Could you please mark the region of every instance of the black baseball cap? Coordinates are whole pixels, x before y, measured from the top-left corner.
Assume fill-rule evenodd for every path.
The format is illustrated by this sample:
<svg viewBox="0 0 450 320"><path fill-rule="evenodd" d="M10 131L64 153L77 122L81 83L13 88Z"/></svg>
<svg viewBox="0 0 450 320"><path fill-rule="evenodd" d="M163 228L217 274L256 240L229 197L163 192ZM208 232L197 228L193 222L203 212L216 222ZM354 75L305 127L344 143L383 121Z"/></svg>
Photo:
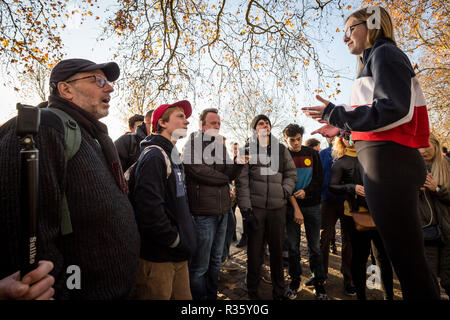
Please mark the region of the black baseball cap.
<svg viewBox="0 0 450 320"><path fill-rule="evenodd" d="M117 63L111 62L101 64L97 64L89 60L76 58L74 59L69 59L63 60L56 64L54 68L52 69L50 77L50 86L56 86L57 83L66 80L75 74L80 72L84 72L91 71L99 69L103 71L108 81L113 81L117 80L120 74L120 69Z"/></svg>

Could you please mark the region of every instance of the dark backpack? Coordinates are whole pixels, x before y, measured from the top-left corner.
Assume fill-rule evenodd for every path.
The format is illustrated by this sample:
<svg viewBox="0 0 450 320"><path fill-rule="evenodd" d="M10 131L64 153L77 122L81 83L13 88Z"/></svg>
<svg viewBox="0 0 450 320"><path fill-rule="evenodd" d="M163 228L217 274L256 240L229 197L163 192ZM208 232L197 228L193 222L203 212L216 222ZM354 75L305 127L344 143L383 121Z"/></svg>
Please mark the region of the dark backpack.
<svg viewBox="0 0 450 320"><path fill-rule="evenodd" d="M164 157L166 166L166 179L168 179L172 171L171 163L169 158L167 154L160 146L155 145L152 145L148 146L144 149L139 157L139 159L135 162L125 171L124 175L126 180L128 184L129 194L128 194L130 202L134 205L133 203L133 199L132 194L134 190L135 186L135 173L138 162L142 159L147 152L154 148L155 148L159 149Z"/></svg>

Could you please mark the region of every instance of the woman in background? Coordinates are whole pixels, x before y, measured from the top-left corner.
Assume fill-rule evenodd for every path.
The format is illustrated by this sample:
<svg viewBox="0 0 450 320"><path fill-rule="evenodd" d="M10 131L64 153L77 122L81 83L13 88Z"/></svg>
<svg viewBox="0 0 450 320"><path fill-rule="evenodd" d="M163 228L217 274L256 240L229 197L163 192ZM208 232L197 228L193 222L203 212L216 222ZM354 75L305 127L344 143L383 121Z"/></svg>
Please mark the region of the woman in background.
<svg viewBox="0 0 450 320"><path fill-rule="evenodd" d="M445 156L440 152L441 148L440 142L434 135L430 135L430 146L427 148L420 148L419 150L429 170L424 184L419 195L419 213L423 228L432 228L440 230L440 237L427 238L424 231L425 249L425 254L430 265L435 281L439 276L441 286L450 297L450 159Z"/></svg>

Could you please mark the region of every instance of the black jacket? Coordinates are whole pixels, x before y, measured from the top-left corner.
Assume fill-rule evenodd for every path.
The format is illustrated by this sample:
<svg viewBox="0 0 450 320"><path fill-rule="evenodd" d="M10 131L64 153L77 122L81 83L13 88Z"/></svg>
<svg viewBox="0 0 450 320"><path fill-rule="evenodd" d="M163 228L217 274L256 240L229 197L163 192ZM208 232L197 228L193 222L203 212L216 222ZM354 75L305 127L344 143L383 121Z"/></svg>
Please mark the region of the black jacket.
<svg viewBox="0 0 450 320"><path fill-rule="evenodd" d="M348 202L349 202L352 212L358 212L360 207L368 208L365 198L355 193L355 186L358 184L363 186L363 180L362 176L363 170L357 158L345 154L344 156L336 160L333 164L331 170L331 175L329 185L329 190L337 194L345 194Z"/></svg>
<svg viewBox="0 0 450 320"><path fill-rule="evenodd" d="M447 246L450 242L450 190L444 186L440 186L440 190L438 192L429 190L429 189L420 190L419 194L418 205L419 218L420 218L422 226L438 224L442 233L442 240Z"/></svg>
<svg viewBox="0 0 450 320"><path fill-rule="evenodd" d="M132 165L138 160L141 150L140 145L141 141L145 139L147 135L146 127L144 122L138 126L135 133L124 134L117 139L114 143L118 152L120 159L122 167L123 173Z"/></svg>
<svg viewBox="0 0 450 320"><path fill-rule="evenodd" d="M114 143L118 152L123 172L125 172L132 164L136 162L139 157L140 153L140 141L137 135L133 133L129 133L121 136L117 139Z"/></svg>
<svg viewBox="0 0 450 320"><path fill-rule="evenodd" d="M193 219L189 210L184 181L184 170L177 151L169 140L160 135L153 135L147 137L142 143L142 148L151 145L158 145L164 150L170 159L172 171L167 179L167 168L164 156L159 149L154 148L144 154L139 158L135 173L135 186L131 196L135 211L138 227L141 237L141 258L153 262L176 262L188 260L196 249L196 238Z"/></svg>
<svg viewBox="0 0 450 320"><path fill-rule="evenodd" d="M229 212L231 207L230 188L231 181L238 177L244 165L235 164L233 160L228 156L225 145L214 138L199 131L191 134L187 142L183 151L183 161L186 172L186 181L190 210L193 215L220 215Z"/></svg>

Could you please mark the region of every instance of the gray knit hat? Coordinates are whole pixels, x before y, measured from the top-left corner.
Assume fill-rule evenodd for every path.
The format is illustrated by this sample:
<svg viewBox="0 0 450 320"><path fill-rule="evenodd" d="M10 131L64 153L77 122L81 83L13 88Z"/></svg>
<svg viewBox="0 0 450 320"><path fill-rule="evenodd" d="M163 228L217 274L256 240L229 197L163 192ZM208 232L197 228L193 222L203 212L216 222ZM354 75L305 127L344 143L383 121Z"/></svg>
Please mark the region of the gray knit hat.
<svg viewBox="0 0 450 320"><path fill-rule="evenodd" d="M257 124L261 119L265 120L269 122L270 127L272 127L270 119L265 115L261 114L253 118L252 122L251 123L251 127L254 131L255 129Z"/></svg>

